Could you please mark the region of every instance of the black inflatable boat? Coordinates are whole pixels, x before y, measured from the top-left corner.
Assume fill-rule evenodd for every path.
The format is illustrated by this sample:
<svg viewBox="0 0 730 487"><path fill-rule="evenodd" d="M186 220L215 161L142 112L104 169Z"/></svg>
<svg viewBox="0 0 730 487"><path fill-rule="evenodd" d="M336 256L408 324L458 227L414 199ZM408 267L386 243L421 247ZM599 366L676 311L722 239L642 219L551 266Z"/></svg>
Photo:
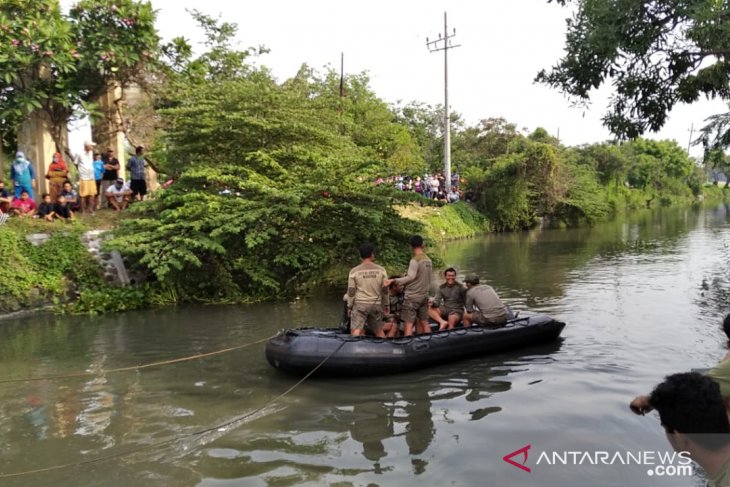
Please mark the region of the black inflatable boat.
<svg viewBox="0 0 730 487"><path fill-rule="evenodd" d="M280 370L300 375L307 374L327 359L315 373L322 376L365 376L398 373L481 355L548 342L558 338L566 324L544 315L536 315L511 319L504 327L494 328L475 326L468 328L459 328L406 338L382 339L371 337L355 337L343 333L338 329L306 328L282 331L266 343L266 358L271 365Z"/></svg>

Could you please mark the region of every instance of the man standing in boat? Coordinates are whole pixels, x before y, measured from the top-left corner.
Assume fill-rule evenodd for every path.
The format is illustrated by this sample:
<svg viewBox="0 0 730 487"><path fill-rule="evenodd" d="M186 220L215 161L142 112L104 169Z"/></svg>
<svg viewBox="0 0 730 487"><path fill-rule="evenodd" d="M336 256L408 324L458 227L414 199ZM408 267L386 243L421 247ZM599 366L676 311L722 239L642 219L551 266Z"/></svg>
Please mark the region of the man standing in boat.
<svg viewBox="0 0 730 487"><path fill-rule="evenodd" d="M479 277L475 274L471 274L463 281L467 284L466 301L465 307L466 311L463 321L464 327L470 327L472 324L494 326L501 326L506 324L508 318L507 309L494 290L491 286L484 284L479 286Z"/></svg>
<svg viewBox="0 0 730 487"><path fill-rule="evenodd" d="M365 334L365 326L377 337L385 338L383 330L383 313L389 302L386 282L387 274L384 268L374 263L375 254L373 244L365 243L360 246L359 252L362 260L361 264L351 269L348 278L347 302L348 312L351 322L351 335L356 336L361 336Z"/></svg>
<svg viewBox="0 0 730 487"><path fill-rule="evenodd" d="M401 318L405 323L404 336L412 336L414 324L417 323L416 333L431 333L428 321L428 296L431 284L432 268L432 263L429 257L424 252L424 242L422 237L418 235L413 235L410 240L412 255L407 273L404 277L388 280L384 283L387 287L393 282L405 287L405 294Z"/></svg>

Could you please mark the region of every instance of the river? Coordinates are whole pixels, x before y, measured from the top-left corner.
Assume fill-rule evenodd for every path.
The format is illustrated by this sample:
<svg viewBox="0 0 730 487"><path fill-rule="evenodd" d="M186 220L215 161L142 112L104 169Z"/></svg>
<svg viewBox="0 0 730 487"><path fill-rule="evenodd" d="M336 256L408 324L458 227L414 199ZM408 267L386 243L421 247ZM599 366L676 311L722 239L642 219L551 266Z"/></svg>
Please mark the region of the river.
<svg viewBox="0 0 730 487"><path fill-rule="evenodd" d="M561 485L702 485L699 475L650 478L645 465L639 470L624 465L567 467L535 465L538 445L549 445L559 450L670 451L656 414L641 417L631 414L626 405L635 395L648 392L665 374L714 365L725 352L720 319L730 308L730 205L708 208L662 209L586 228L493 235L445 244L444 262L458 267L460 276L475 271L517 311L549 314L568 323L560 342L396 376L353 380L309 380L254 416L202 434L191 434L228 422L258 409L293 385L297 379L278 373L265 362L262 343L233 353L155 368L106 375L104 370L185 356L263 339L287 326L336 324L340 311L339 296L323 296L285 303L238 306L186 306L90 317L42 315L0 322L0 380L95 370L94 376L0 384L0 475L120 455L116 459L1 479L0 485L35 486L249 486ZM531 474L504 463L501 457L528 444L534 445ZM130 454L124 452L167 440L175 440Z"/></svg>

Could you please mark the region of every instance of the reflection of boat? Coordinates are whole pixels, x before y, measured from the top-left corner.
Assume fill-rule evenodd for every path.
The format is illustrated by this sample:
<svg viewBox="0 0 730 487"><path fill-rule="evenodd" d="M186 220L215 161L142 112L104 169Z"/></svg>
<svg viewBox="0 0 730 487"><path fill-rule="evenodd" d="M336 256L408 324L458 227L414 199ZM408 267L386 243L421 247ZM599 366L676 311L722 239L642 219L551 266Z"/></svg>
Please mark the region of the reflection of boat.
<svg viewBox="0 0 730 487"><path fill-rule="evenodd" d="M367 376L403 372L470 357L500 352L511 349L543 343L557 339L566 324L544 315L535 315L510 320L506 326L498 328L477 327L461 328L408 338L384 339L369 337L353 337L336 329L307 328L283 331L268 341L266 347L266 357L271 365L283 371L299 374L308 373L324 361L316 374L332 376Z"/></svg>

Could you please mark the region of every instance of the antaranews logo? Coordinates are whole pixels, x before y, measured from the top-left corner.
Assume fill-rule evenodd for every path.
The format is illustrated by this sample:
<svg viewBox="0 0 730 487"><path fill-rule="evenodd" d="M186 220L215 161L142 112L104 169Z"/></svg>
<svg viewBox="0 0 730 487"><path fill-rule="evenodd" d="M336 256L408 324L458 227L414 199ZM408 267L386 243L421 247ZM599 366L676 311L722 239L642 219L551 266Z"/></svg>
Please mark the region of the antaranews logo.
<svg viewBox="0 0 730 487"><path fill-rule="evenodd" d="M527 472L531 472L531 468L526 466L528 458L528 453L531 447L531 444L528 444L523 447L508 454L503 457L503 460L511 465L512 465ZM518 463L512 458L518 456L522 456L522 462Z"/></svg>
<svg viewBox="0 0 730 487"><path fill-rule="evenodd" d="M534 467L577 466L632 466L647 467L645 473L649 476L692 476L694 472L691 459L688 452L646 451L567 450L563 451L543 450L537 456ZM532 473L532 467L528 466L529 454L532 444L526 445L502 457L503 461L515 467L528 473Z"/></svg>

